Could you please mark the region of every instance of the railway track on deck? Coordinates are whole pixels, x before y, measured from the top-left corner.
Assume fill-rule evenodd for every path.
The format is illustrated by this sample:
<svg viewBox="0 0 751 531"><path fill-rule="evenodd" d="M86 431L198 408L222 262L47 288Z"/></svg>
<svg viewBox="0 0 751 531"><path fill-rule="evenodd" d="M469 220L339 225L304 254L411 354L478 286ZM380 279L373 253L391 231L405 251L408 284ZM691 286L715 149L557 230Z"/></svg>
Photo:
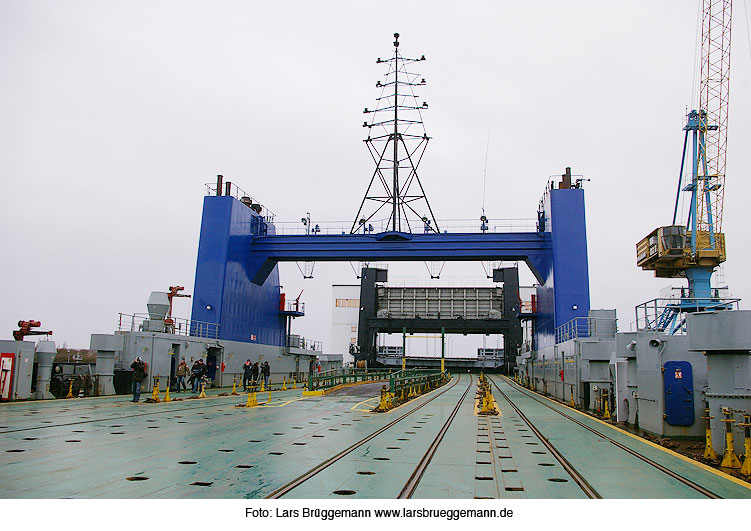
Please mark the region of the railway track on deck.
<svg viewBox="0 0 751 531"><path fill-rule="evenodd" d="M674 479L711 499L720 499L720 496L695 482L686 478L636 451L620 443L612 438L581 421L552 406L545 400L522 388L517 385L513 384L518 391L525 396L532 399L570 421L609 442L624 451L657 469ZM502 396L524 421L566 470L574 480L590 498L600 498L599 494L531 422L491 377L490 381Z"/></svg>
<svg viewBox="0 0 751 531"><path fill-rule="evenodd" d="M268 499L278 499L304 483L319 473L340 460L361 446L396 425L451 389L459 383L459 377L454 382L422 403L331 457L323 461L297 478L278 488L263 498ZM472 387L472 377L470 376L467 388L437 435L400 493L398 498L409 498L415 490L425 470L469 391Z"/></svg>

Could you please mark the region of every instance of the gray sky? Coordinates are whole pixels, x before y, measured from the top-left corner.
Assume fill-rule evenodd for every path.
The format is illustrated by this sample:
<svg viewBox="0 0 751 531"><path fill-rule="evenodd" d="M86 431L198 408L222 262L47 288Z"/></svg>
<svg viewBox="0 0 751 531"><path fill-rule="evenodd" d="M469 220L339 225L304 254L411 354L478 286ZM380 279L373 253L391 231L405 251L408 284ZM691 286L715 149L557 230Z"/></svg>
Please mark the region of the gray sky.
<svg viewBox="0 0 751 531"><path fill-rule="evenodd" d="M694 90L697 3L668 1L400 2L70 2L1 0L0 9L0 236L4 250L1 266L0 336L9 339L18 319L38 318L60 344L88 348L90 333L112 333L119 312L144 312L148 292L181 283L192 292L204 186L221 172L285 220L293 221L310 211L314 221L353 219L373 168L365 146L362 109L375 103L375 82L385 71L374 59L391 55L392 34L398 30L404 55L428 57L419 67L429 84L419 92L431 107L424 115L430 141L420 173L437 218L479 218L486 139L490 132L485 211L492 218L532 218L548 177L569 167L585 176L592 308L617 308L621 330L629 329L635 304L654 298L667 282L635 268L635 243L656 226L670 224L683 137L682 124ZM743 0L735 4L724 228L729 254L723 273L733 295L751 298L750 252L744 232L749 223L751 119L751 52ZM282 266L282 285L293 299L302 288L309 315L295 323L295 331L316 339L329 339L331 284L357 282L348 264L317 264L314 280L303 282L294 263ZM447 264L444 277L481 277L479 264ZM392 275L424 275L425 265L393 266ZM189 317L190 302L176 302L176 315Z"/></svg>

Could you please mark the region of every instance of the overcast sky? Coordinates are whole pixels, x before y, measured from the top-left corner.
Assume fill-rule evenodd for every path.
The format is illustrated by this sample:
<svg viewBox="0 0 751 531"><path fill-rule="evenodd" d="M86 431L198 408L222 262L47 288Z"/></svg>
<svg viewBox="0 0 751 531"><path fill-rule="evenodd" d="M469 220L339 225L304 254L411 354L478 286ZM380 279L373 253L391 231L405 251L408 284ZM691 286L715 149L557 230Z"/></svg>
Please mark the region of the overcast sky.
<svg viewBox="0 0 751 531"><path fill-rule="evenodd" d="M422 181L437 218L479 218L488 133L486 212L490 218L533 218L547 179L568 167L585 177L592 308L617 308L620 330L629 330L636 304L656 297L669 282L635 268L635 243L655 227L671 223L686 109L693 105L697 14L696 1L377 2L0 1L0 237L2 242L0 336L9 339L18 319L39 319L60 345L88 348L90 333L112 333L119 313L144 312L149 292L182 283L192 294L204 185L221 173L285 220L296 221L310 210L313 220L353 220L373 169L365 144L362 109L373 105L384 68L374 60L392 54L392 34L398 30L404 55L428 57L419 67L429 84L418 92L431 106L423 115L431 141L420 168ZM751 299L749 224L751 117L751 49L743 0L735 3L724 227L729 255L723 272L734 296ZM294 263L281 266L282 284L292 299L303 289L308 315L295 323L294 331L325 342L329 338L331 283L357 283L350 265L317 264L313 280L303 281ZM445 266L443 278L471 282L484 275L481 265L453 263ZM409 275L425 283L425 265L392 266L392 277ZM180 299L175 314L188 318L191 303Z"/></svg>

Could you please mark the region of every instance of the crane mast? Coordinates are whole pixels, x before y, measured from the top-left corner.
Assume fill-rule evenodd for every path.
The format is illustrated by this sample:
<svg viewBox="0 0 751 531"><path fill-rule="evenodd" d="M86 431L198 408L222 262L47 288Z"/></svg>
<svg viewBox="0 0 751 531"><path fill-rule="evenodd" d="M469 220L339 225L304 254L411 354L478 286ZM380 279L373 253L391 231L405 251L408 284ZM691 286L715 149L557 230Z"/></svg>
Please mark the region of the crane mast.
<svg viewBox="0 0 751 531"><path fill-rule="evenodd" d="M645 270L653 270L656 277L688 279L688 294L682 293L679 311L701 311L722 306L718 296L711 291L711 276L717 266L725 261L725 242L722 225L728 116L732 0L703 0L701 14L701 32L700 79L698 108L689 112L685 128L684 145L672 224L655 229L637 244L637 265ZM688 215L684 223L677 220L681 193L690 193ZM687 164L687 148L691 145L691 154Z"/></svg>

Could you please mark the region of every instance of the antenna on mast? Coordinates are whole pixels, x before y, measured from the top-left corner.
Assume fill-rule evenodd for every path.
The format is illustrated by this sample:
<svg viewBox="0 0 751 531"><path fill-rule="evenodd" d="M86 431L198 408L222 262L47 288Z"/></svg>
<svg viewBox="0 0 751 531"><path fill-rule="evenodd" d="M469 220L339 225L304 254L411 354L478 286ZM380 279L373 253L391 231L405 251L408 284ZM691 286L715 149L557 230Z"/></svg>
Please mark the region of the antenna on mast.
<svg viewBox="0 0 751 531"><path fill-rule="evenodd" d="M385 82L377 81L376 87L382 89L374 109L364 108L364 114L372 114L371 120L362 124L369 131L365 142L376 165L374 172L351 228L351 233L373 232L372 221L378 213L388 214L385 230L400 232L412 232L415 227L427 233L440 231L418 175L417 169L430 139L425 131L421 112L429 108L427 102L418 103L418 97L414 92L414 87L426 86L426 80L418 74L408 70L408 65L425 60L425 55L415 59L401 57L399 50L399 33L394 33L394 52L390 59L377 59L376 63L388 65Z"/></svg>

